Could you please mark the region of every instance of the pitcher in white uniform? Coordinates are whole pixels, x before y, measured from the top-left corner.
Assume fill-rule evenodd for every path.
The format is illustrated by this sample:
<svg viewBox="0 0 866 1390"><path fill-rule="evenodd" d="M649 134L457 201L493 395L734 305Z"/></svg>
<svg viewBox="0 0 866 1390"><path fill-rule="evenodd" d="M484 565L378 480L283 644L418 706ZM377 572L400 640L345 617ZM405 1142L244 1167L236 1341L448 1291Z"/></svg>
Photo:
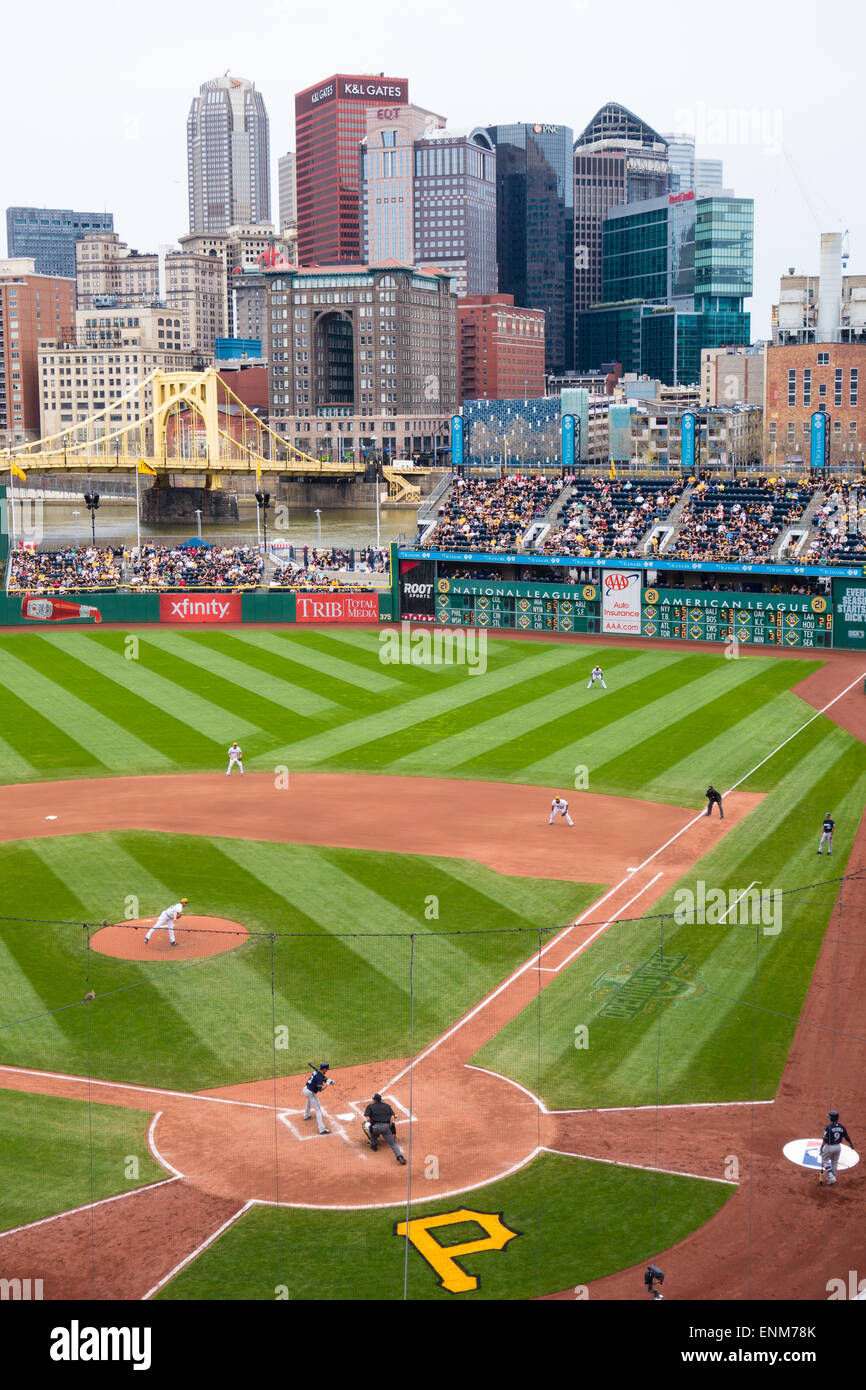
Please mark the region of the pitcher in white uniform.
<svg viewBox="0 0 866 1390"><path fill-rule="evenodd" d="M146 945L154 931L164 929L168 930L170 943L173 947L177 945L174 932L174 927L177 920L182 914L185 906L188 901L185 897L178 902L163 910L154 924L147 932L144 940Z"/></svg>
<svg viewBox="0 0 866 1390"><path fill-rule="evenodd" d="M551 826L558 815L562 815L569 826L573 827L573 822L568 812L568 805L567 801L560 797L555 797L552 802L551 813L549 823Z"/></svg>
<svg viewBox="0 0 866 1390"><path fill-rule="evenodd" d="M599 681L604 689L608 690L603 675L603 671L600 666L596 666L592 669L590 681L586 689L590 689L596 681Z"/></svg>
<svg viewBox="0 0 866 1390"><path fill-rule="evenodd" d="M238 766L241 775L243 775L242 750L236 741L228 750L228 755L229 761L226 775L229 775L234 765Z"/></svg>

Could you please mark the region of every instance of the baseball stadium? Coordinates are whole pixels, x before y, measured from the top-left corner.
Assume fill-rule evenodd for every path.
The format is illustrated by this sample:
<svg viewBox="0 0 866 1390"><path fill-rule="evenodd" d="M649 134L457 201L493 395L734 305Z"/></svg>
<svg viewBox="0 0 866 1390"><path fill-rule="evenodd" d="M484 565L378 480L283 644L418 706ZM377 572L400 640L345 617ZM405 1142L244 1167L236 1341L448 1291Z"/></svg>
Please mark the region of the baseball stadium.
<svg viewBox="0 0 866 1390"><path fill-rule="evenodd" d="M817 477L655 475L443 474L407 535L360 568L263 547L78 546L22 537L24 468L4 488L0 660L0 917L0 1274L55 1300L645 1300L663 1271L665 1299L825 1301L832 1282L863 1266L866 1192L856 1150L866 1094L862 1056L866 983L866 549L855 482ZM822 1140L830 1111L852 1132L830 1162Z"/></svg>

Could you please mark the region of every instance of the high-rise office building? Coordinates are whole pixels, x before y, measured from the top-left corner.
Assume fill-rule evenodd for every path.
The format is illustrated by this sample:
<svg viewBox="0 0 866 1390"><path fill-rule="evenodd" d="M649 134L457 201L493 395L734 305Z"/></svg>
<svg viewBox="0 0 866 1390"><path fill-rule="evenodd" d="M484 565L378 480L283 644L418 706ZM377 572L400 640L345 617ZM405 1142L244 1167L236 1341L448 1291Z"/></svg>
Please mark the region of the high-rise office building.
<svg viewBox="0 0 866 1390"><path fill-rule="evenodd" d="M187 138L190 233L197 234L225 232L232 225L253 225L270 220L270 157L268 116L262 96L251 81L226 75L202 84L199 95L192 100L187 122Z"/></svg>
<svg viewBox="0 0 866 1390"><path fill-rule="evenodd" d="M460 399L536 399L545 396L545 351L544 344L545 316L543 310L516 307L510 295L470 295L458 301L458 320L460 340Z"/></svg>
<svg viewBox="0 0 866 1390"><path fill-rule="evenodd" d="M610 209L603 225L603 264L602 301L579 314L577 369L593 369L608 361L620 361L625 373L649 374L668 385L697 384L700 379L700 361L703 348L750 343L750 316L743 307L753 288L753 201L728 194L698 196L691 190Z"/></svg>
<svg viewBox="0 0 866 1390"><path fill-rule="evenodd" d="M384 76L337 74L295 95L296 134L296 171L299 259L303 265L359 264L361 260L359 197L359 145L366 135L368 109L393 110L408 103L408 80Z"/></svg>
<svg viewBox="0 0 866 1390"><path fill-rule="evenodd" d="M69 209L10 207L6 212L8 257L13 258L33 258L36 274L75 279L76 273L76 243L91 232L113 231L114 223L113 214L79 212Z"/></svg>
<svg viewBox="0 0 866 1390"><path fill-rule="evenodd" d="M695 137L687 133L664 133L662 137L668 145L668 157L671 169L670 192L681 192L692 188L702 191L709 189L721 189L724 185L723 160L696 157Z"/></svg>
<svg viewBox="0 0 866 1390"><path fill-rule="evenodd" d="M574 146L574 263L576 332L580 313L602 298L602 226L609 209L626 203L664 195L669 191L670 169L666 142L662 136L619 103L610 102L600 109L578 137ZM581 358L580 348L576 345L576 361Z"/></svg>
<svg viewBox="0 0 866 1390"><path fill-rule="evenodd" d="M517 306L544 309L547 370L553 373L573 366L574 335L573 318L574 294L574 187L572 165L573 131L567 126L537 123L488 126L496 152L498 292L512 295Z"/></svg>
<svg viewBox="0 0 866 1390"><path fill-rule="evenodd" d="M481 128L465 131L448 130L443 117L411 105L367 111L367 134L360 148L360 193L362 257L366 264L381 264L389 259L448 271L457 295L494 293L497 287L495 150L489 134Z"/></svg>
<svg viewBox="0 0 866 1390"><path fill-rule="evenodd" d="M364 264L381 264L390 258L406 265L415 264L415 142L425 129L445 126L445 117L411 104L396 107L368 109L366 113L366 133L359 147L359 204L361 256Z"/></svg>
<svg viewBox="0 0 866 1390"><path fill-rule="evenodd" d="M279 227L281 231L285 231L287 227L294 227L297 222L296 171L296 158L294 152L289 152L278 158Z"/></svg>

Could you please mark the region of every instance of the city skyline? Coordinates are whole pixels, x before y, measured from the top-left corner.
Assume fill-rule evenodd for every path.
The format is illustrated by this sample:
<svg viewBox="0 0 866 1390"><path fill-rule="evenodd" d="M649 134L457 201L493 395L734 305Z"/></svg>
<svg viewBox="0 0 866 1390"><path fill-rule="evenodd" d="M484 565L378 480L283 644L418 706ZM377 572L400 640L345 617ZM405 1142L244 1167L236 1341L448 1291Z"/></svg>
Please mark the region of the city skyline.
<svg viewBox="0 0 866 1390"><path fill-rule="evenodd" d="M619 9L615 49L599 0L552 0L541 23L528 30L516 5L498 6L493 34L486 6L469 15L448 0L436 12L410 3L398 28L336 0L326 14L297 20L282 0L265 5L263 26L253 29L219 0L210 7L213 22L202 36L195 21L157 0L151 12L154 39L137 31L135 48L118 47L117 14L98 2L90 11L111 16L112 25L95 25L85 64L70 71L62 56L74 42L71 17L56 3L47 7L57 40L42 73L53 99L35 112L5 153L4 203L107 209L129 244L148 251L183 234L188 219L185 126L191 91L225 69L248 76L262 94L271 120L273 188L277 152L295 148L294 95L330 71L406 72L415 102L447 113L454 127L541 120L569 125L578 133L606 101L619 101L658 131L693 130L699 157L723 159L726 186L756 201L755 294L750 304L754 338L768 337L777 277L790 265L809 270L818 232L849 229L853 271L864 258L866 206L849 173L858 166L854 31L865 27L859 14L846 25L846 43L813 30L814 6L806 0L756 7L734 0L723 32L706 16L669 3L659 9L679 22L672 28L637 23L646 10L627 0ZM784 75L801 62L804 33L810 34L809 69L833 63L834 102L823 117L788 99ZM30 95L24 65L15 65L3 90L7 129ZM20 47L36 41L35 16L19 13L8 20L9 42ZM712 44L713 69L688 58ZM278 40L281 34L294 37L288 61ZM171 45L160 41L164 19L173 29ZM86 133L98 132L98 159ZM62 127L51 113L64 109Z"/></svg>

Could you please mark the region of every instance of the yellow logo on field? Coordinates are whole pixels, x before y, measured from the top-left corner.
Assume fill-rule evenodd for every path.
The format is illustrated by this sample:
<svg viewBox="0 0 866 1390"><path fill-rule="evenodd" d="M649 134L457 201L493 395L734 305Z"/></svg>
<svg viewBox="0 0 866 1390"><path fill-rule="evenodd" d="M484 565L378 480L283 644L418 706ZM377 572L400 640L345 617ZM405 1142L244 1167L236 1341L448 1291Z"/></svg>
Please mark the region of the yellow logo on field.
<svg viewBox="0 0 866 1390"><path fill-rule="evenodd" d="M458 1258L484 1251L502 1250L510 1240L522 1233L508 1229L498 1213L487 1213L462 1208L454 1212L396 1223L393 1234L407 1237L415 1248L434 1270L442 1287L452 1293L470 1292L480 1287L480 1279L467 1274L458 1263ZM430 1233L435 1229L464 1222L474 1222L488 1234L483 1238L447 1246L441 1245Z"/></svg>

